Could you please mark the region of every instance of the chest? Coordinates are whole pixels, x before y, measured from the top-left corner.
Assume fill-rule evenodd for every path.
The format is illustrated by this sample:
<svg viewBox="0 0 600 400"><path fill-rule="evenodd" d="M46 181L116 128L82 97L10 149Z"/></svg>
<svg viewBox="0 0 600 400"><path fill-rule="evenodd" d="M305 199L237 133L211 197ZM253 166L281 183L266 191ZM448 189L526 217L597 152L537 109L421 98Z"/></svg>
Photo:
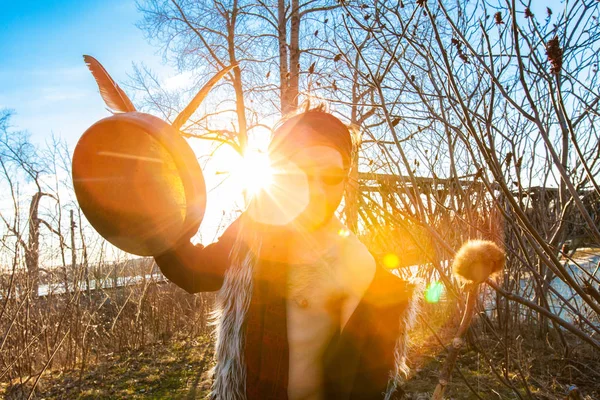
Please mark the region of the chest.
<svg viewBox="0 0 600 400"><path fill-rule="evenodd" d="M340 290L334 266L319 263L315 265L295 265L290 268L286 285L287 331L289 351L289 371L288 394L289 400L304 399L322 399L322 357L328 344L338 328L340 319Z"/></svg>
<svg viewBox="0 0 600 400"><path fill-rule="evenodd" d="M286 285L286 295L291 311L303 312L309 314L329 314L333 317L339 308L339 304L343 297L344 288L342 286L340 275L340 265L334 254L320 259L315 262L303 264L294 264L289 267Z"/></svg>

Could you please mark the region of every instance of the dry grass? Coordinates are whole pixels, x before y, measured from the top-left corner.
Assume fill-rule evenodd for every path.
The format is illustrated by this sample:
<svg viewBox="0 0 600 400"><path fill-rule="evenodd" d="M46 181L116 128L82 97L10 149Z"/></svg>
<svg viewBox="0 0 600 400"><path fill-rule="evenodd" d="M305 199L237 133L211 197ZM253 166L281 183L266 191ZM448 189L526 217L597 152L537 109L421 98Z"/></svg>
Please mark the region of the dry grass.
<svg viewBox="0 0 600 400"><path fill-rule="evenodd" d="M104 361L93 365L80 377L79 370L53 370L45 373L37 387L35 399L202 399L207 394L210 386L207 372L212 365L213 346L210 337L203 336L193 340L180 338L165 344L159 343L147 346L142 350L125 352L107 356ZM505 370L506 353L477 325L471 333L469 343L462 353L447 392L447 398L456 400L479 399L519 399L515 391L527 399L521 380L526 379L533 398L553 400L564 399L568 389L572 385L579 387L587 400L600 399L599 387L590 373L599 370L600 361L586 355L586 346L573 347L572 358L557 359L554 353L548 352L544 343L529 340L518 345L519 355L511 348L511 368ZM406 400L429 399L437 382L438 372L446 354L438 341L448 343L454 331L452 321L437 321L435 326L437 337L423 324L419 324L413 335L412 355L410 364L413 372L404 386ZM29 394L31 382L23 384L15 381L0 385L0 396L6 399L24 399ZM522 376L514 372L516 363L521 363Z"/></svg>
<svg viewBox="0 0 600 400"><path fill-rule="evenodd" d="M182 340L174 341L169 344L156 344L145 347L143 350L124 353L107 357L105 362L91 366L81 378L78 370L56 370L46 372L37 387L35 399L189 399L204 398L210 386L206 379L206 371L210 368L212 360L212 345L209 337L203 337L193 340ZM0 396L6 399L23 399L29 394L31 385L14 382L0 385Z"/></svg>

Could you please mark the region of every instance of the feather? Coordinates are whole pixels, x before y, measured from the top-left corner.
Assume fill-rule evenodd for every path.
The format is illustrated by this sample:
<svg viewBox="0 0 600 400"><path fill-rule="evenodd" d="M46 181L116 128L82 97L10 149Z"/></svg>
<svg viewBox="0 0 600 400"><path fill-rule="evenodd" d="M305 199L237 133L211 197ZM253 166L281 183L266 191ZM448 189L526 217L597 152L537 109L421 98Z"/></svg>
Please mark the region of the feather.
<svg viewBox="0 0 600 400"><path fill-rule="evenodd" d="M126 94L110 76L101 64L94 57L87 55L83 56L85 62L95 79L98 85L100 94L110 110L114 112L132 112L136 110L133 104Z"/></svg>
<svg viewBox="0 0 600 400"><path fill-rule="evenodd" d="M213 86L227 73L232 69L238 65L236 64L228 66L220 71L207 82L200 90L185 109L179 114L172 124L175 129L179 130L183 125L191 116L197 109Z"/></svg>

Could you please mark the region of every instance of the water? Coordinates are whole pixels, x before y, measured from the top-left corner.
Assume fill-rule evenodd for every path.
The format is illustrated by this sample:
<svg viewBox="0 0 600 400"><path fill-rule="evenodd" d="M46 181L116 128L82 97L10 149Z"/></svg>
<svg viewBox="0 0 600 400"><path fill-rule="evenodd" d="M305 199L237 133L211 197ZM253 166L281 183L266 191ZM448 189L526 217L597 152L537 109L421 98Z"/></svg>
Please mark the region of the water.
<svg viewBox="0 0 600 400"><path fill-rule="evenodd" d="M119 277L115 278L110 277L99 280L90 279L89 283L91 291L102 289L109 289L119 287L124 287L137 285L141 284L144 280L156 282L165 282L166 278L160 273L153 273L144 275ZM64 283L40 284L38 290L38 297L45 297L51 295L61 295L67 293L74 293L76 290L83 291L87 290L86 281L83 280L74 285L70 283L67 291ZM17 291L14 296L19 297L19 292ZM5 297L0 293L0 300Z"/></svg>
<svg viewBox="0 0 600 400"><path fill-rule="evenodd" d="M90 280L90 290L105 289L137 285L146 280L151 280L157 282L166 281L163 275L159 273L147 274L144 276L136 276L118 277L115 279L111 278L107 278L100 280ZM51 295L63 294L66 292L64 283L56 283L52 284L44 284L39 286L38 293L39 297ZM82 290L87 290L86 283L85 281L79 281L76 287L69 285L69 292L75 291L75 289Z"/></svg>

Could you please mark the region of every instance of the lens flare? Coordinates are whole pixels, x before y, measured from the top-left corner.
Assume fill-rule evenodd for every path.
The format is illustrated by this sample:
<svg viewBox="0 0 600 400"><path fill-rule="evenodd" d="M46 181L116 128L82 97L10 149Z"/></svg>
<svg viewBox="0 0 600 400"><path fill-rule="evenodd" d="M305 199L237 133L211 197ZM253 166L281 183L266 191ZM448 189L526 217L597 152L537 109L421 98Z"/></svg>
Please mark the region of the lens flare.
<svg viewBox="0 0 600 400"><path fill-rule="evenodd" d="M288 160L278 161L275 167L270 167L270 181L268 185L257 191L252 195L247 209L248 215L257 222L262 224L280 226L286 225L294 220L305 211L309 203L309 192L308 181L305 173L299 169L296 165Z"/></svg>
<svg viewBox="0 0 600 400"><path fill-rule="evenodd" d="M440 299L444 289L444 287L442 283L438 281L435 281L430 284L425 291L425 298L426 302L431 303L438 303Z"/></svg>
<svg viewBox="0 0 600 400"><path fill-rule="evenodd" d="M338 231L338 235L345 238L350 236L350 232L347 228L343 228Z"/></svg>
<svg viewBox="0 0 600 400"><path fill-rule="evenodd" d="M387 269L394 269L398 267L399 265L399 257L395 254L391 253L387 253L383 258L383 263Z"/></svg>
<svg viewBox="0 0 600 400"><path fill-rule="evenodd" d="M256 151L248 151L240 161L234 173L238 178L244 188L249 192L248 194L253 195L264 189L265 190L269 188L273 181L273 173L268 155L262 152Z"/></svg>

